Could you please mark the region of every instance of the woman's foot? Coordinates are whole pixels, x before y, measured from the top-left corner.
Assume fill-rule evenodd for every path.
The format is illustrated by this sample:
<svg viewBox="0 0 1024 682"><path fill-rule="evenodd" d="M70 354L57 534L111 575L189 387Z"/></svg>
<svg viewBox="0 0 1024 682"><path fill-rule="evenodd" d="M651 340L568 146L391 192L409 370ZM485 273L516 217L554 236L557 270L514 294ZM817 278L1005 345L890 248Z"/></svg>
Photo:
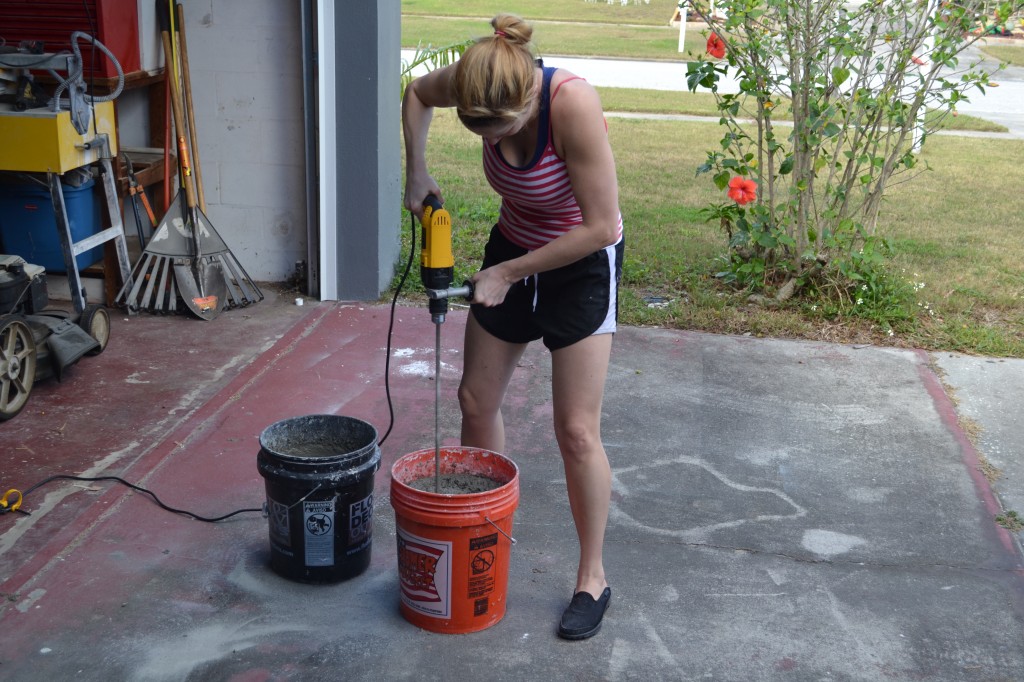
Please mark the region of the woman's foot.
<svg viewBox="0 0 1024 682"><path fill-rule="evenodd" d="M605 587L599 598L595 599L589 592L583 591L577 592L562 615L558 629L558 635L564 639L571 640L582 640L593 636L600 630L604 614L609 606L611 591L609 587Z"/></svg>

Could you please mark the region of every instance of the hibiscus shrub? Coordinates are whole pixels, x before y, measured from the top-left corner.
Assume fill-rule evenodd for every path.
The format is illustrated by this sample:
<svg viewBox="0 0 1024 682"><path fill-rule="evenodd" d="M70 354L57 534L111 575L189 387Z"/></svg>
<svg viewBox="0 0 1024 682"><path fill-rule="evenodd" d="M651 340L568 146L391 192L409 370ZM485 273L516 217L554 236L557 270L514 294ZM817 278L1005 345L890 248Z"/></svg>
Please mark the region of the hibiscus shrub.
<svg viewBox="0 0 1024 682"><path fill-rule="evenodd" d="M719 0L714 17L697 4L692 10L709 25L706 52L688 64L687 84L691 92L701 87L715 94L725 131L717 149L710 151L696 174L709 174L730 201L708 207L703 215L721 225L729 239L721 279L781 299L800 291L856 305L867 300L863 290L885 288L884 259L888 245L875 234L884 191L893 175L926 170L917 161L921 146L943 117L923 118L928 108L951 114L969 91L986 87L989 77L974 64L962 69L958 56L977 38L969 33L978 17L991 17L995 23L1023 8L1024 0L1004 1L874 0L854 5L838 0L794 4L785 0ZM792 127L776 125L776 111L792 118Z"/></svg>

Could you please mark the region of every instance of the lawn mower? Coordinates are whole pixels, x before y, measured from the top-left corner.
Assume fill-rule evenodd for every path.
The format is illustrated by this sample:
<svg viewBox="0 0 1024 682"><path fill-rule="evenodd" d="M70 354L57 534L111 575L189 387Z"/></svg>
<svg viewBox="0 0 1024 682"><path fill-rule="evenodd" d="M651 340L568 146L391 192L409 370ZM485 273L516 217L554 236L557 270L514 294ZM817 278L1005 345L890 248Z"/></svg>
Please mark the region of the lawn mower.
<svg viewBox="0 0 1024 682"><path fill-rule="evenodd" d="M36 381L53 377L60 381L65 370L85 355L97 355L104 350L109 339L110 327L109 315L103 305L87 304L80 315L56 308L48 308L49 300L44 267L29 264L20 256L0 255L0 422L14 418L25 405Z"/></svg>

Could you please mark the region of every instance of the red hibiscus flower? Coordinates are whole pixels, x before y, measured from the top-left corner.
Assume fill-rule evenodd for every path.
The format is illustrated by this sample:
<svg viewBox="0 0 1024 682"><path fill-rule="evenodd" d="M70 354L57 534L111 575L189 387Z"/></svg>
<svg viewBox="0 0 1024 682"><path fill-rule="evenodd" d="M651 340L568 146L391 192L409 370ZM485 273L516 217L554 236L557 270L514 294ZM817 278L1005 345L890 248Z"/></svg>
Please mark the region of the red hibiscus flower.
<svg viewBox="0 0 1024 682"><path fill-rule="evenodd" d="M712 33L709 37L707 41L706 49L709 54L717 59L721 59L725 56L726 50L725 44L717 33Z"/></svg>
<svg viewBox="0 0 1024 682"><path fill-rule="evenodd" d="M728 196L738 204L742 206L757 199L757 185L756 181L738 176L734 176L729 182Z"/></svg>

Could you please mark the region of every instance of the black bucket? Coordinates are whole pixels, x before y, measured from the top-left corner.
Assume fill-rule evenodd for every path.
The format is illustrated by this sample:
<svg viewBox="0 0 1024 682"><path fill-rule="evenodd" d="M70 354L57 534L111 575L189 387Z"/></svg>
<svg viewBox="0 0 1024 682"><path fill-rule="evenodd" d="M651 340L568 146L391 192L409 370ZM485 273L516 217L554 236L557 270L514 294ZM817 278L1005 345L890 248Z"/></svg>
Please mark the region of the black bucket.
<svg viewBox="0 0 1024 682"><path fill-rule="evenodd" d="M369 566L371 549L374 476L380 465L380 452L377 442L377 431L372 425L354 418L332 415L308 415L280 421L266 428L259 437L258 471L265 480L271 551L271 569L283 577L304 582L335 582L358 576Z"/></svg>

